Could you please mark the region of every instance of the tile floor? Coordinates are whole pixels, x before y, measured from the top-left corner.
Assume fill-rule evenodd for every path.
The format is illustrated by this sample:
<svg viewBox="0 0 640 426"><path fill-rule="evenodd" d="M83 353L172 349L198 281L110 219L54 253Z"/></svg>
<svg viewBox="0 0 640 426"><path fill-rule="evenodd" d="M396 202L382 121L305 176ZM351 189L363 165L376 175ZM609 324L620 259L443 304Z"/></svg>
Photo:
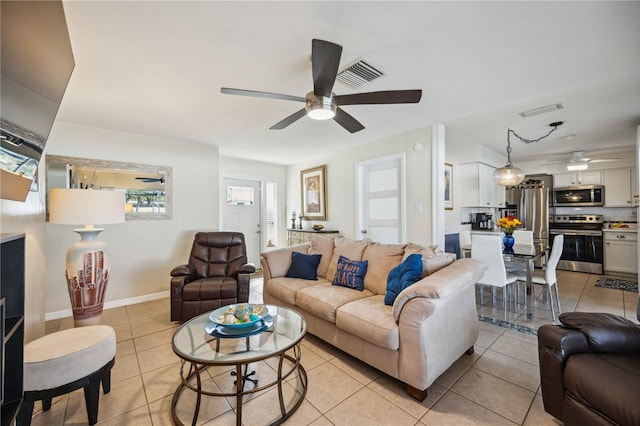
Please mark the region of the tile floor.
<svg viewBox="0 0 640 426"><path fill-rule="evenodd" d="M408 397L402 384L312 336L307 336L302 344L302 362L308 374L309 386L305 401L286 425L558 425L557 421L544 412L540 393L536 336L480 322L480 334L473 356L464 355L429 388L429 397L421 403ZM112 371L112 389L110 394L100 396L99 425L172 425L170 410L172 395L179 382L180 362L171 349L171 338L178 325L169 321L169 300L165 299L108 310L103 313L103 323L113 325L117 334L117 352L115 366ZM631 292L598 288L593 285L598 276L561 271L558 276L563 311L575 310L609 312L636 320L635 311L638 295ZM87 422L82 389L55 399L50 411L42 412L37 402L32 425L81 425ZM205 400L199 424L210 425L235 425L234 403L218 397ZM252 398L244 406L244 425L268 424L274 408L274 392L268 392ZM551 313L539 296L534 305L535 311L533 320L522 319L522 314L511 314L510 320L535 328L541 324L551 322ZM223 388L233 382L226 370L209 371L208 385ZM46 329L48 333L71 327L71 317L47 322ZM261 301L261 279L252 280L252 302ZM483 314L502 318L502 311L485 304L478 307ZM273 375L275 370L267 363L255 365L259 375ZM181 418L193 407L194 399L186 397L180 409Z"/></svg>

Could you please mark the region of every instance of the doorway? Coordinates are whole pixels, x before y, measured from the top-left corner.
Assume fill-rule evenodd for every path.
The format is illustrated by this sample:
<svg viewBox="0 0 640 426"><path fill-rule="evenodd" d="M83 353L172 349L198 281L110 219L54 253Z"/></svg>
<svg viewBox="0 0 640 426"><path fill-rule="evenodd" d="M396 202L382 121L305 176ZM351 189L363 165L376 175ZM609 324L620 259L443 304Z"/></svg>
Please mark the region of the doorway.
<svg viewBox="0 0 640 426"><path fill-rule="evenodd" d="M362 162L356 164L356 190L357 208L356 215L357 219L356 228L360 233L360 238L369 238L377 242L393 244L398 244L406 239L405 228L404 194L405 190L404 163L404 153Z"/></svg>
<svg viewBox="0 0 640 426"><path fill-rule="evenodd" d="M248 261L256 266L260 265L260 254L262 246L261 213L261 206L262 202L261 191L261 181L235 178L223 178L222 198L221 231L240 232L244 234L247 253Z"/></svg>

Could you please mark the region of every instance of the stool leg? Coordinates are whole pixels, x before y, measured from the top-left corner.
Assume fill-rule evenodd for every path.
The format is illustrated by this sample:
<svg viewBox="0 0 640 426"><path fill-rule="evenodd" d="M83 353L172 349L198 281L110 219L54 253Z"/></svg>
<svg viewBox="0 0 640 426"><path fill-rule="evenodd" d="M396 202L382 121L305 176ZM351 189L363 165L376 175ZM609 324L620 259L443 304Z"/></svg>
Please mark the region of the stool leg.
<svg viewBox="0 0 640 426"><path fill-rule="evenodd" d="M111 369L109 368L105 370L104 369L102 376L101 381L104 394L108 394L110 392L111 378Z"/></svg>
<svg viewBox="0 0 640 426"><path fill-rule="evenodd" d="M100 390L101 374L97 373L99 374L94 374L89 377L89 382L84 388L85 401L88 415L89 425L93 425L97 423Z"/></svg>
<svg viewBox="0 0 640 426"><path fill-rule="evenodd" d="M43 411L47 411L50 410L52 402L52 398L46 398L42 400Z"/></svg>
<svg viewBox="0 0 640 426"><path fill-rule="evenodd" d="M16 418L16 426L29 426L31 423L32 414L34 406L34 401L27 400L23 400L21 404L20 409Z"/></svg>

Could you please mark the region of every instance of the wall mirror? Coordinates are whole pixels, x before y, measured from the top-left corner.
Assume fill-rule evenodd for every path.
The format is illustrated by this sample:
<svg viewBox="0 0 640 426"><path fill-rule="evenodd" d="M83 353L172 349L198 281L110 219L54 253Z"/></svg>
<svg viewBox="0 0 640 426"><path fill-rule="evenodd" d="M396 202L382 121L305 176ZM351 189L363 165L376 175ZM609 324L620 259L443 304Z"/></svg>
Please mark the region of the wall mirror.
<svg viewBox="0 0 640 426"><path fill-rule="evenodd" d="M170 219L172 212L171 192L172 184L172 174L171 167L112 161L50 155L46 155L47 211L47 219L49 212L49 189L54 188L71 188L101 190L112 190L124 192L126 201L125 212L126 219Z"/></svg>

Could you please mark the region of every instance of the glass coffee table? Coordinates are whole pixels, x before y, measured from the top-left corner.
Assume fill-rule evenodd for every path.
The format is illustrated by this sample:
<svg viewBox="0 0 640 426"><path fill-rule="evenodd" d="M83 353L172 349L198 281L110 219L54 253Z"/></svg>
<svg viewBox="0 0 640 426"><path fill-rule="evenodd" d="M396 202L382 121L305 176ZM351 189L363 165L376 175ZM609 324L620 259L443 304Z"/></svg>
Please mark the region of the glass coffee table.
<svg viewBox="0 0 640 426"><path fill-rule="evenodd" d="M307 374L300 362L301 354L300 343L306 332L306 323L302 315L291 309L266 304L269 314L258 324L247 329L220 327L210 320L210 312L197 316L183 324L175 333L172 340L173 350L182 362L180 371L181 381L174 394L172 402L172 416L174 423L180 425L185 424L177 417L176 406L183 392L186 388L196 393L196 403L192 423L197 424L203 395L213 397L236 397L236 425L242 425L242 405L244 396L277 387L281 416L270 424L276 425L281 423L291 416L303 401L307 390ZM200 377L211 366L235 366L231 374L236 376L234 391L216 392L204 389L202 381L210 376ZM255 372L249 372L249 364L271 358L278 358L277 378L266 383L260 383L254 377ZM297 397L285 402L283 392L283 382L294 375L298 377ZM253 386L244 386L251 381Z"/></svg>

